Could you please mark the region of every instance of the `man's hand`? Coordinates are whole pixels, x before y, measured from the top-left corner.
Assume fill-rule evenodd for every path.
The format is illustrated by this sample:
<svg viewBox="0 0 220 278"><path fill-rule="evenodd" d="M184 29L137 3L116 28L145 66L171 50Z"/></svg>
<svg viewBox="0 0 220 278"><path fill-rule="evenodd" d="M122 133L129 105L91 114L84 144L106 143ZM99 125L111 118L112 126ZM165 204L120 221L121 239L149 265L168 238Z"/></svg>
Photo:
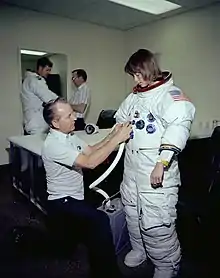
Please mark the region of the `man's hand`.
<svg viewBox="0 0 220 278"><path fill-rule="evenodd" d="M122 126L122 124L119 124L119 123L115 125L113 129L109 134L109 136L108 134L109 139L113 137Z"/></svg>
<svg viewBox="0 0 220 278"><path fill-rule="evenodd" d="M123 124L115 126L115 131L114 131L115 133L113 137L117 139L120 142L118 143L124 142L128 139L130 138L130 134L132 130L132 124L131 126L130 122L128 122Z"/></svg>
<svg viewBox="0 0 220 278"><path fill-rule="evenodd" d="M156 164L154 169L151 174L150 179L151 184L153 188L161 187L162 185L164 173L164 166L161 162L157 162L157 164Z"/></svg>

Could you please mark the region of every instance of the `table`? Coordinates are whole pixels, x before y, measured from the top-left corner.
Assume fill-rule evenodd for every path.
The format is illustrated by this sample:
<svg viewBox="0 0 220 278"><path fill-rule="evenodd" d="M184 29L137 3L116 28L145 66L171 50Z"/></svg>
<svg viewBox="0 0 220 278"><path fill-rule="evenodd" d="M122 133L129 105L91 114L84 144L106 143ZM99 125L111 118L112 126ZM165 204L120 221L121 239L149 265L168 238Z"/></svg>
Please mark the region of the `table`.
<svg viewBox="0 0 220 278"><path fill-rule="evenodd" d="M41 150L45 139L47 135L45 134L37 134L39 135L13 136L8 138L9 142L14 145L18 147L22 148L36 155L41 156ZM84 131L76 131L75 134L81 139L88 144L93 145L105 138L109 133L111 129L100 129L98 133L89 135Z"/></svg>

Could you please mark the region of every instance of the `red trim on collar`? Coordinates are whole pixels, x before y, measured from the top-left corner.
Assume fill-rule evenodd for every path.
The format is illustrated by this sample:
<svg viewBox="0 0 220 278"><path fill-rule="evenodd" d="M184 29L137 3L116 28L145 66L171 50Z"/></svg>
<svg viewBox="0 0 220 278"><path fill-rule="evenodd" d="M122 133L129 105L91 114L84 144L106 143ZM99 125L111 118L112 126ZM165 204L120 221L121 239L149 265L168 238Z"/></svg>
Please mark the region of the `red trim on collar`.
<svg viewBox="0 0 220 278"><path fill-rule="evenodd" d="M133 93L136 94L140 92L146 92L156 88L162 85L163 84L164 84L171 79L172 75L172 73L168 72L163 72L162 74L162 78L157 81L154 84L150 85L145 86L147 87L142 87L139 85L135 86L133 89Z"/></svg>

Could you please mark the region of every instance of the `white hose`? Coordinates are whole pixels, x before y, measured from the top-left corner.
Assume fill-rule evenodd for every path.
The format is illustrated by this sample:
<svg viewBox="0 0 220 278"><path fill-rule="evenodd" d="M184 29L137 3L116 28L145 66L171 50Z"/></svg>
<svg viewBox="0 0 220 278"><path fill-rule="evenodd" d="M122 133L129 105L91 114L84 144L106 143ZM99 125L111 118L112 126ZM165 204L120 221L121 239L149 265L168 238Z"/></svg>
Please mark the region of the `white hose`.
<svg viewBox="0 0 220 278"><path fill-rule="evenodd" d="M114 160L108 169L96 180L88 187L91 189L92 189L102 182L113 170L119 161L123 153L124 148L125 144L126 143L121 143L119 147L118 153L117 154Z"/></svg>
<svg viewBox="0 0 220 278"><path fill-rule="evenodd" d="M101 189L97 188L97 185L101 183L113 170L116 166L120 159L123 153L125 145L125 143L121 143L119 146L119 149L117 154L114 160L108 169L96 180L88 187L93 190L94 190L102 195L105 199L105 200L108 199L107 203L106 201L106 206L109 207L111 205L110 200L110 198L106 192Z"/></svg>

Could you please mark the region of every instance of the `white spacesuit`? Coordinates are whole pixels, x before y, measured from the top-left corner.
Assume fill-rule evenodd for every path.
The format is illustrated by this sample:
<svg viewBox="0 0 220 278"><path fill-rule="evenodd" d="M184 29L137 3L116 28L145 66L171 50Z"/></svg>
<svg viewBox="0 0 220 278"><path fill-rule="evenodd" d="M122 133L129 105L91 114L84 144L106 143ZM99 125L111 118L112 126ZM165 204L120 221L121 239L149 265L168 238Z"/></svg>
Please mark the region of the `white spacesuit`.
<svg viewBox="0 0 220 278"><path fill-rule="evenodd" d="M48 89L48 87L44 78L35 73L29 72L23 82L22 86L21 99L23 112L23 116L24 128L27 133L32 134L39 134L43 133L48 129L48 125L45 122L43 118L43 108L42 106L43 102L47 102L51 100L55 100L58 96L54 93Z"/></svg>
<svg viewBox="0 0 220 278"><path fill-rule="evenodd" d="M173 85L173 81L171 73L165 72L163 74L164 78L153 85L143 88L137 86L134 91L122 103L115 116L118 123L122 123L127 121L131 121L133 125L133 132L132 137L127 144L124 165L124 172L123 181L121 187L121 193L128 226L132 250L125 258L125 264L131 267L136 266L146 259L145 248L149 257L155 265L155 271L154 278L168 278L173 277L180 261L180 247L175 228L176 211L175 207L178 199L178 188L180 184L180 178L177 159L176 155L184 148L189 135L192 122L194 118L195 110L194 106L178 87ZM161 162L165 165L162 186L157 188L153 188L150 181L150 176L157 162Z"/></svg>
<svg viewBox="0 0 220 278"><path fill-rule="evenodd" d="M23 116L23 125L25 132L32 135L36 134L40 134L46 132L49 128L43 118L43 108L42 106L43 102L48 102L48 101L56 99L58 96L54 93L48 89L48 87L44 78L40 76L36 73L28 71L22 84L21 100L22 104ZM28 166L29 161L28 160L28 152L22 148L21 153L21 157L22 163L21 170L22 172L26 170ZM41 166L42 164L41 159L38 159L38 165Z"/></svg>

